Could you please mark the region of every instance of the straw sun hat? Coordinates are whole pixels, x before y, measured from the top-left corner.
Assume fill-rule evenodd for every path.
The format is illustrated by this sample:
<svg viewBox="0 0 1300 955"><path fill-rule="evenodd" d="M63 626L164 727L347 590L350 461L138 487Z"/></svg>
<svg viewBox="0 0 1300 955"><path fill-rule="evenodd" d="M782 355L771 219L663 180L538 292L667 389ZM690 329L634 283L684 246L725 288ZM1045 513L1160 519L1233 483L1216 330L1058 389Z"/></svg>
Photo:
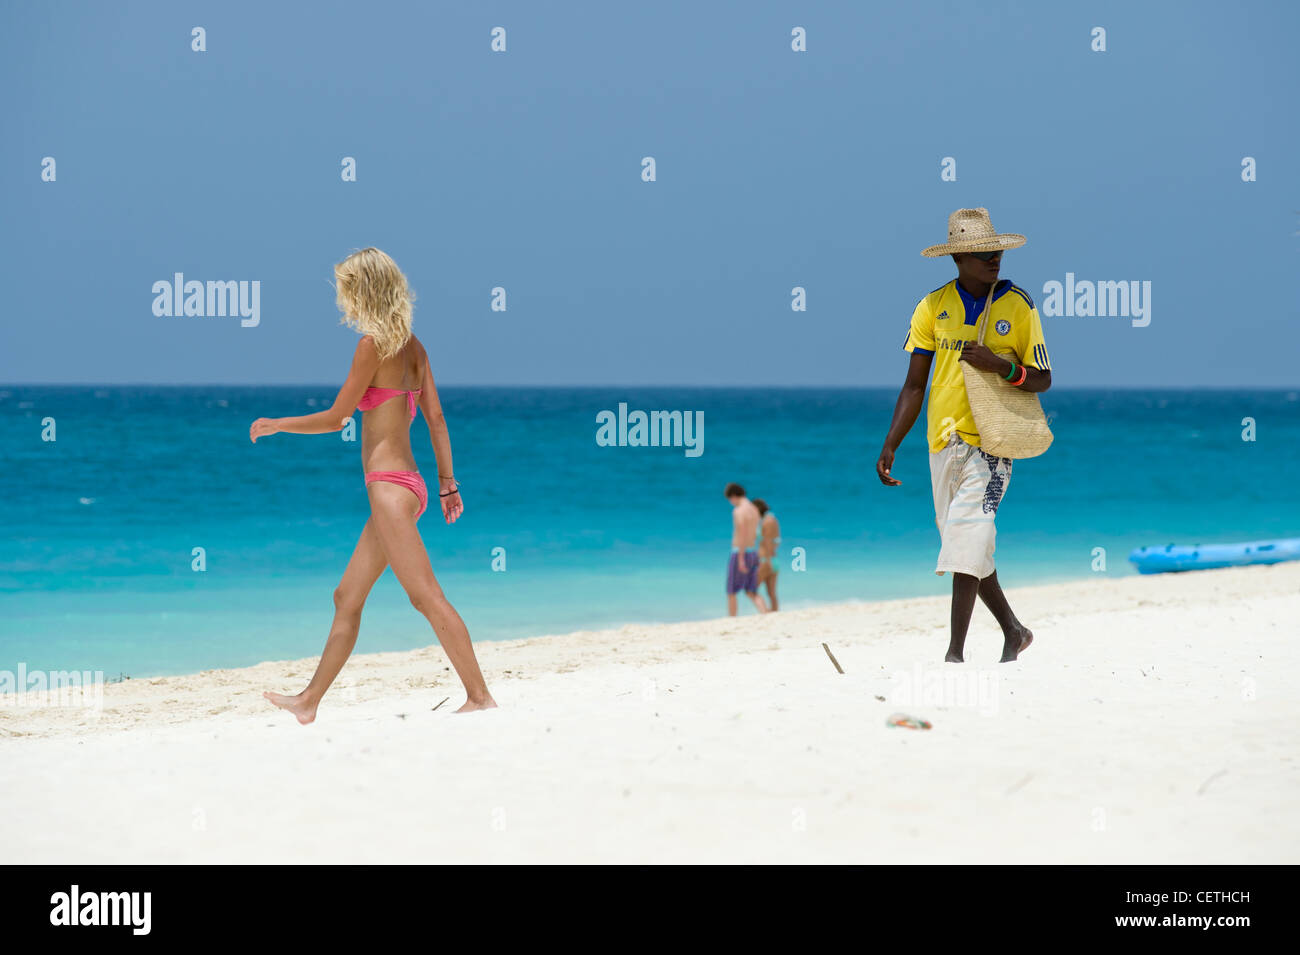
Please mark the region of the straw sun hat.
<svg viewBox="0 0 1300 955"><path fill-rule="evenodd" d="M935 257L956 253L1004 250L1020 247L1026 243L1025 236L1012 233L998 234L993 227L987 209L981 207L973 209L959 209L950 215L948 221L948 240L946 244L928 247L921 252L922 256Z"/></svg>

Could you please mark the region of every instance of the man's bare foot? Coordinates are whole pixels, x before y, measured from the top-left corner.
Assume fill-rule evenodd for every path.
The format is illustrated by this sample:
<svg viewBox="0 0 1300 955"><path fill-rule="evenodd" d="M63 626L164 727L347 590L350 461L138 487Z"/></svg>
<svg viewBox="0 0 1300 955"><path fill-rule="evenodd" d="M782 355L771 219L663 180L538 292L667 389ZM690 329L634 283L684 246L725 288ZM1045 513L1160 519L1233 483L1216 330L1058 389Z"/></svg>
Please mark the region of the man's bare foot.
<svg viewBox="0 0 1300 955"><path fill-rule="evenodd" d="M964 660L962 655L949 650L945 657L945 662L954 663L963 663Z"/></svg>
<svg viewBox="0 0 1300 955"><path fill-rule="evenodd" d="M461 713L496 708L498 705L489 694L483 701L476 701L469 698L456 712Z"/></svg>
<svg viewBox="0 0 1300 955"><path fill-rule="evenodd" d="M309 702L302 693L292 696L288 696L267 691L263 693L264 698L276 706L289 711L295 716L299 723L305 725L314 721L316 713L318 702Z"/></svg>
<svg viewBox="0 0 1300 955"><path fill-rule="evenodd" d="M1033 634L1029 629L1021 626L1018 630L1004 636L1004 650L1000 662L1013 662L1017 660L1019 654L1029 647L1033 640Z"/></svg>

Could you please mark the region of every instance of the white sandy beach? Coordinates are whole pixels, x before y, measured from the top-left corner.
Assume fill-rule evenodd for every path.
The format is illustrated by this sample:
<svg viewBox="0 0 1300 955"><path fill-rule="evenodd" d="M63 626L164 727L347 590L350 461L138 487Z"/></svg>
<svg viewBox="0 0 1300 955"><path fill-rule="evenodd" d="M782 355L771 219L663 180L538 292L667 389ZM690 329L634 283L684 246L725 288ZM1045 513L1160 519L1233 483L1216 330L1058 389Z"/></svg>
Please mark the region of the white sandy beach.
<svg viewBox="0 0 1300 955"><path fill-rule="evenodd" d="M477 650L500 710L463 716L451 712L465 698L439 649L354 656L311 727L261 700L262 689L297 692L313 670L315 659L108 685L101 709L0 706L4 863L626 862L797 862L1292 863L1300 861L1300 708L1292 682L1300 667L1300 563L1150 577L1108 578L1007 591L1013 606L1037 638L1018 664L997 665L1002 638L987 611L977 604L964 666L945 665L947 598L928 598L479 644ZM887 727L885 718L899 710L933 722L929 731ZM825 641L847 672L838 675L820 644Z"/></svg>

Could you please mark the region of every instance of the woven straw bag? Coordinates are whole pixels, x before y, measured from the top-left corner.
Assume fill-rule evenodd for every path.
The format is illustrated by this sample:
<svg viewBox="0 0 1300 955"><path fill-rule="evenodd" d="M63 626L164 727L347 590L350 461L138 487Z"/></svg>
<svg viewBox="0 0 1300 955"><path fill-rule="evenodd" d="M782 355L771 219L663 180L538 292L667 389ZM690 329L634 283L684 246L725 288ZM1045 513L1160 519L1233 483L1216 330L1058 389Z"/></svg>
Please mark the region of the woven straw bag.
<svg viewBox="0 0 1300 955"><path fill-rule="evenodd" d="M962 366L968 400L983 450L993 456L1015 459L1028 458L1043 454L1053 441L1053 435L1048 425L1037 394L1011 385L995 372L978 369L963 361ZM983 345L986 322L991 310L993 292L991 288L978 324L976 342Z"/></svg>

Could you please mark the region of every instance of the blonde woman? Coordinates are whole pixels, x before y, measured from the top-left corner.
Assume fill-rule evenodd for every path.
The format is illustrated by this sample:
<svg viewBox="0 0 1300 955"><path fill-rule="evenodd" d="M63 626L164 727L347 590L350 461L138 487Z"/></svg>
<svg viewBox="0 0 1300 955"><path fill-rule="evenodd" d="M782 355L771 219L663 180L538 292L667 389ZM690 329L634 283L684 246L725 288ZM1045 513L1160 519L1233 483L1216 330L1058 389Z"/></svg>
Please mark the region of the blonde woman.
<svg viewBox="0 0 1300 955"><path fill-rule="evenodd" d="M308 687L295 696L265 692L265 699L290 712L304 725L314 720L318 704L355 647L363 605L375 581L390 565L414 607L427 618L469 697L460 712L496 707L477 663L467 628L437 583L415 523L427 507L427 486L416 468L408 430L418 407L427 422L438 467L439 499L446 523L453 523L464 511L453 472L449 436L424 348L411 330L414 295L393 259L374 247L353 253L335 268L337 303L344 313L344 322L362 334L348 376L330 409L306 416L255 420L250 429L251 441L274 433L317 434L340 431L355 408L364 412L361 455L371 513L334 596L336 612L322 656Z"/></svg>

